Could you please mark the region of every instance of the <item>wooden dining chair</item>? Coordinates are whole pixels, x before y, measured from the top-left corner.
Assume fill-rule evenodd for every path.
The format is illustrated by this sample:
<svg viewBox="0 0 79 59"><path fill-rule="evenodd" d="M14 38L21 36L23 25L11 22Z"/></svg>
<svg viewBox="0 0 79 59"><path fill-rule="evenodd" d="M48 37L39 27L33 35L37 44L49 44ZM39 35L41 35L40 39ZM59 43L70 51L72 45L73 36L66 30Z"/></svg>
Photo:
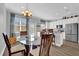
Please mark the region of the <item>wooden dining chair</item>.
<svg viewBox="0 0 79 59"><path fill-rule="evenodd" d="M13 54L21 52L23 52L25 56L25 48L24 46L20 44L16 45L16 44L12 46L9 41L7 34L3 33L2 32L4 39L4 40L8 49L9 55L10 56Z"/></svg>
<svg viewBox="0 0 79 59"><path fill-rule="evenodd" d="M54 29L48 29L49 32L53 34L53 43L55 43L55 36L53 30Z"/></svg>
<svg viewBox="0 0 79 59"><path fill-rule="evenodd" d="M52 42L53 35L51 34L42 34L41 37L41 42L40 47L38 47L35 49L31 50L31 54L35 56L49 56L50 49Z"/></svg>

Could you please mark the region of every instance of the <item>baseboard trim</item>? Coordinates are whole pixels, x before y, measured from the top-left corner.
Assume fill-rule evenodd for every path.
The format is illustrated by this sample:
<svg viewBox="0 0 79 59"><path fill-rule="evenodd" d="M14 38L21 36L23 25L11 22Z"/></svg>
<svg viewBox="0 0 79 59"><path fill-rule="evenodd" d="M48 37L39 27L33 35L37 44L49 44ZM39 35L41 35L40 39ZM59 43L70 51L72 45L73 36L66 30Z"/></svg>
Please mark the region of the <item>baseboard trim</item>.
<svg viewBox="0 0 79 59"><path fill-rule="evenodd" d="M5 45L0 55L1 56L3 56L3 54L5 50L6 46Z"/></svg>

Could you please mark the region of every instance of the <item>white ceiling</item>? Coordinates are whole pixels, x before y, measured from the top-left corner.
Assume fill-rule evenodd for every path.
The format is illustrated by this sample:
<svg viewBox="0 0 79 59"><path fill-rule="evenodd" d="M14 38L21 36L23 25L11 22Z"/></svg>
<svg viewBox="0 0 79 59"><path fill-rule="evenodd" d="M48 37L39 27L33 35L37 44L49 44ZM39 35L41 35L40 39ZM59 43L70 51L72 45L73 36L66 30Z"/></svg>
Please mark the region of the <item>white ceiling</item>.
<svg viewBox="0 0 79 59"><path fill-rule="evenodd" d="M79 14L79 4L77 3L27 3L29 4L21 3L5 3L5 6L13 12L20 13L27 8L27 4L28 6L28 7L31 11L32 9L33 16L39 17L45 20L53 20L58 19L64 16L74 15L75 14Z"/></svg>

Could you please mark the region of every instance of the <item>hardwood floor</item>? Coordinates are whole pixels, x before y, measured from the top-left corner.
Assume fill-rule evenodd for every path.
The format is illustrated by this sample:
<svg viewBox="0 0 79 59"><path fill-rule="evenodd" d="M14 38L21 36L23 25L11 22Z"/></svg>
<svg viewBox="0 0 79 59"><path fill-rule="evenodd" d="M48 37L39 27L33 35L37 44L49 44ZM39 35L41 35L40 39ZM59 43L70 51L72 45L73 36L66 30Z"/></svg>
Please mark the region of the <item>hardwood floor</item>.
<svg viewBox="0 0 79 59"><path fill-rule="evenodd" d="M50 55L53 56L79 56L79 44L78 43L74 43L69 41L64 41L64 43L62 47L60 47L52 46L50 51Z"/></svg>
<svg viewBox="0 0 79 59"><path fill-rule="evenodd" d="M64 42L63 46L59 47L55 46L51 46L50 52L50 56L79 56L79 44L77 43L70 42L68 41L64 41ZM23 54L21 53L17 53L17 54L12 55L14 56L23 56ZM6 49L3 55L4 56L8 56L8 54L7 49Z"/></svg>

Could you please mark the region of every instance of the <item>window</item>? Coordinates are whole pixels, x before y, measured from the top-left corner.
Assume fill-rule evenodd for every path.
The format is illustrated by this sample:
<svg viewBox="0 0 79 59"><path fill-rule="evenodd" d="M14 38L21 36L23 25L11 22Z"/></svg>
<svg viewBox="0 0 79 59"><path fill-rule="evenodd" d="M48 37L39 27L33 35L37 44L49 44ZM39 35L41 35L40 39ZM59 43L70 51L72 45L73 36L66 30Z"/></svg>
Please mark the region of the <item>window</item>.
<svg viewBox="0 0 79 59"><path fill-rule="evenodd" d="M21 31L26 31L26 18L20 15L18 15L11 13L11 17L10 26L10 35L13 36L19 36Z"/></svg>

